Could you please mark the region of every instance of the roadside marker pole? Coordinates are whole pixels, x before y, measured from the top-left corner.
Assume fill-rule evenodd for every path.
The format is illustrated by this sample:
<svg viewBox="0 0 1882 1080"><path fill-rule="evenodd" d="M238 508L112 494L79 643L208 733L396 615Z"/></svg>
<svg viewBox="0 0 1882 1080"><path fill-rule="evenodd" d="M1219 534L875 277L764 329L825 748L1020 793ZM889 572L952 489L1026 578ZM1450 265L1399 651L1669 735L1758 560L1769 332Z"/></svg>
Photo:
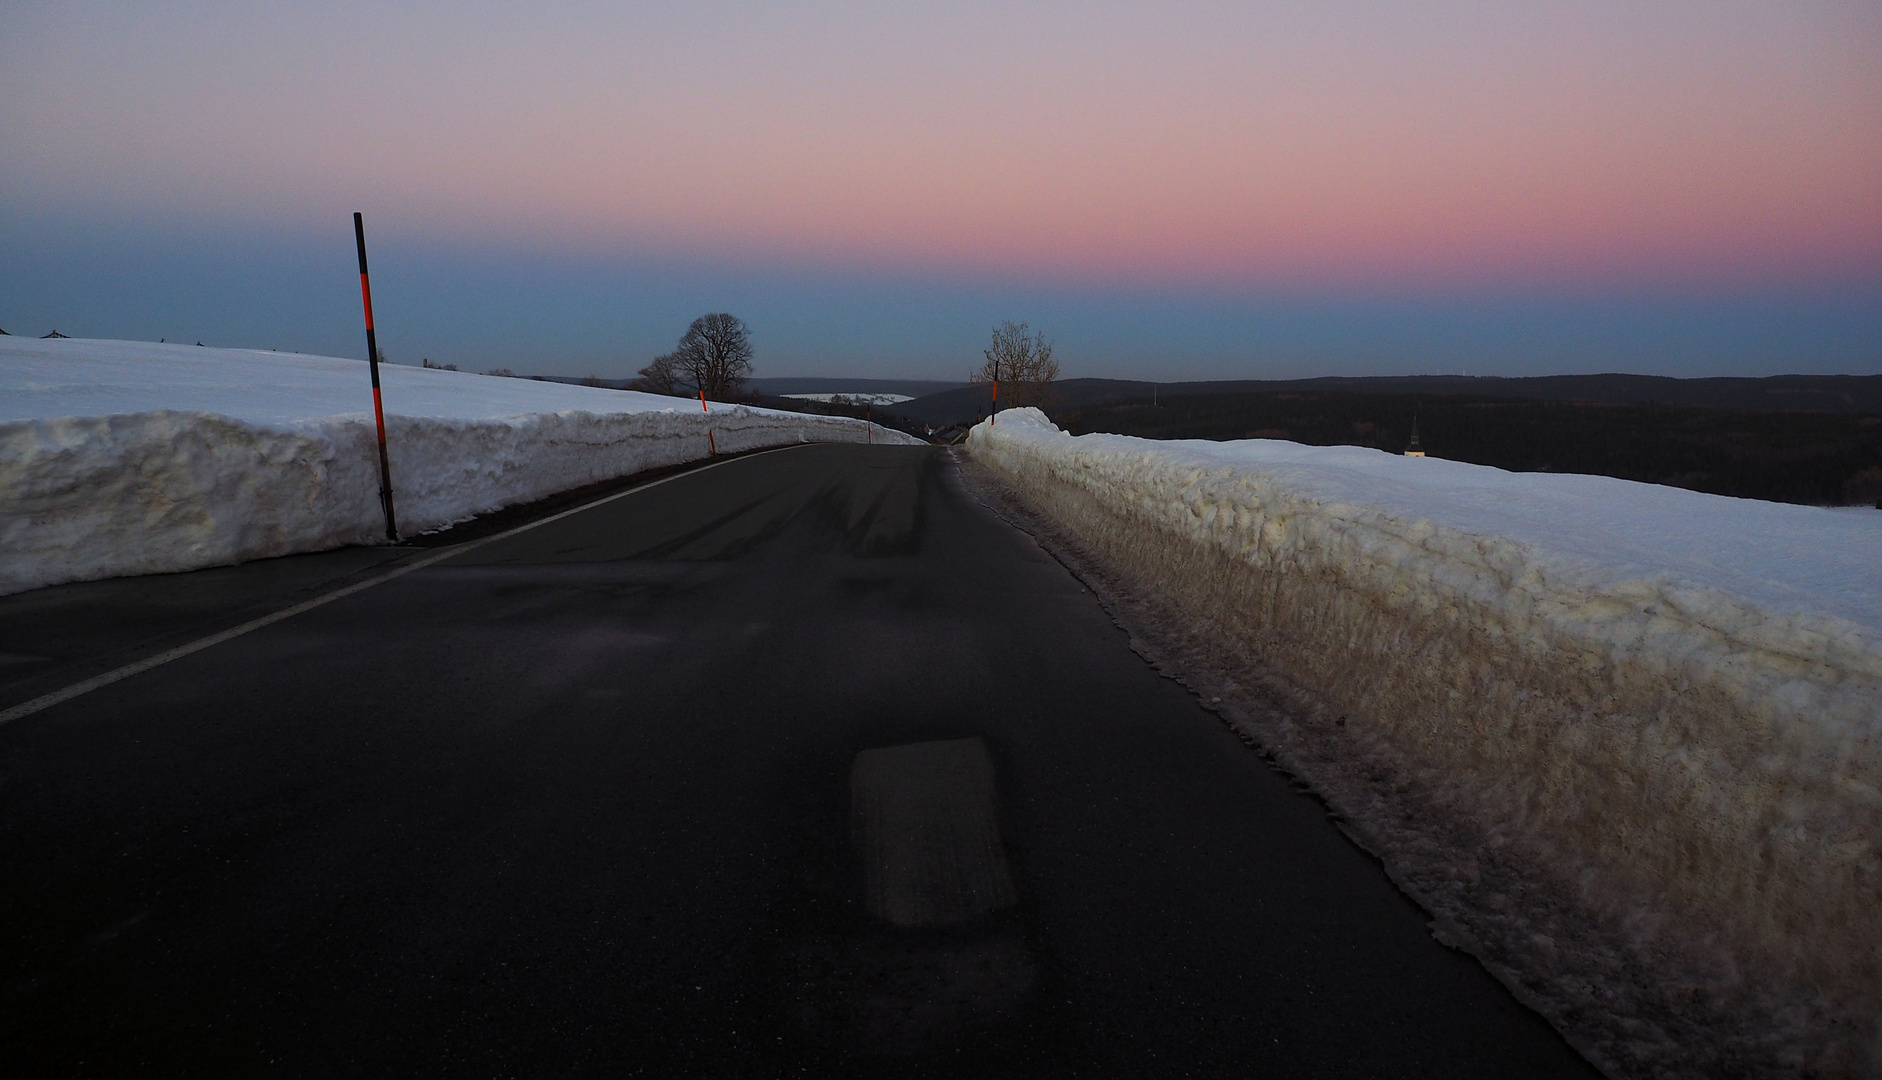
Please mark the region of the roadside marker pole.
<svg viewBox="0 0 1882 1080"><path fill-rule="evenodd" d="M712 429L708 426L709 455L716 456L716 442L715 442ZM702 407L702 413L709 413L703 387L703 384L699 390L699 394Z"/></svg>
<svg viewBox="0 0 1882 1080"><path fill-rule="evenodd" d="M991 410L988 421L990 426L997 425L998 397L998 367L997 360L993 362L992 381L992 399Z"/></svg>
<svg viewBox="0 0 1882 1080"><path fill-rule="evenodd" d="M354 212L354 218L365 324L369 354L369 364L377 431L379 460L381 479L380 498L386 522L386 535L389 541L397 542L399 538L397 530L389 468L386 433L382 402L377 349L369 281L366 248L363 233L363 220L360 212Z"/></svg>

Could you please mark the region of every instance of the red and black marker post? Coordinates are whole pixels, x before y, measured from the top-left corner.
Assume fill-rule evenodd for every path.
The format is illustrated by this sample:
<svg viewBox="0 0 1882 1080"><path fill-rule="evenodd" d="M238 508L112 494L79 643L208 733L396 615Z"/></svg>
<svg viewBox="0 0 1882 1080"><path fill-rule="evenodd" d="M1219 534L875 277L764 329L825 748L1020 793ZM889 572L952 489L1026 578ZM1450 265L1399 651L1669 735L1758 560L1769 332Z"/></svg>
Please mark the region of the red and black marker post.
<svg viewBox="0 0 1882 1080"><path fill-rule="evenodd" d="M355 211L354 218L362 296L377 433L381 480L380 497L386 521L386 534L389 541L398 541L382 402L377 352L362 215Z"/></svg>
<svg viewBox="0 0 1882 1080"><path fill-rule="evenodd" d="M992 375L992 403L988 421L990 426L997 424L998 401L998 389L999 385L998 374L998 363L996 359L993 364Z"/></svg>

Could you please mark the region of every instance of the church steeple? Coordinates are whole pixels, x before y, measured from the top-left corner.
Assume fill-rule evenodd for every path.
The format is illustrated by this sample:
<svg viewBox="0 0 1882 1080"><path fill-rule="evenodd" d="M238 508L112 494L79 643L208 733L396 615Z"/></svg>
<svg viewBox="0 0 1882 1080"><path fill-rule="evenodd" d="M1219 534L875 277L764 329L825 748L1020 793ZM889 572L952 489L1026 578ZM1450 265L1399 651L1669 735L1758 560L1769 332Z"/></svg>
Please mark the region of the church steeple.
<svg viewBox="0 0 1882 1080"><path fill-rule="evenodd" d="M1426 457L1425 453L1421 446L1417 431L1417 419L1415 415L1409 444L1404 452L1404 456L1411 457Z"/></svg>

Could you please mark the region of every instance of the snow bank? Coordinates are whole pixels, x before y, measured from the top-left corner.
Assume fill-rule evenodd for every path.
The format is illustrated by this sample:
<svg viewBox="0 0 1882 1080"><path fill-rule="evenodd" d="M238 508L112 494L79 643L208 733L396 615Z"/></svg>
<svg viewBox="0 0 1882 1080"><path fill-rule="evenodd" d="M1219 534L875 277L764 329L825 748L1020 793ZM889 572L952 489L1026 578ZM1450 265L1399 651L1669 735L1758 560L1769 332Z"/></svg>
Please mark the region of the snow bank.
<svg viewBox="0 0 1882 1080"><path fill-rule="evenodd" d="M363 361L270 352L114 341L0 339L0 594L66 581L188 569L382 539L383 524L368 372ZM589 483L708 456L708 427L720 453L809 441L915 442L903 434L847 418L809 416L714 403L709 414L682 399L580 386L381 365L392 475L401 530L416 533Z"/></svg>
<svg viewBox="0 0 1882 1080"><path fill-rule="evenodd" d="M1599 909L1707 964L1725 982L1780 984L1845 1016L1882 1016L1882 513L1768 504L1591 476L1520 474L1454 462L1262 440L1222 443L1066 435L1027 408L973 428L966 447L1095 554L1194 613L1236 658L1277 675L1351 721L1345 730L1399 764L1400 777L1470 818L1492 844L1514 843ZM1879 1030L1844 1032L1874 1064Z"/></svg>

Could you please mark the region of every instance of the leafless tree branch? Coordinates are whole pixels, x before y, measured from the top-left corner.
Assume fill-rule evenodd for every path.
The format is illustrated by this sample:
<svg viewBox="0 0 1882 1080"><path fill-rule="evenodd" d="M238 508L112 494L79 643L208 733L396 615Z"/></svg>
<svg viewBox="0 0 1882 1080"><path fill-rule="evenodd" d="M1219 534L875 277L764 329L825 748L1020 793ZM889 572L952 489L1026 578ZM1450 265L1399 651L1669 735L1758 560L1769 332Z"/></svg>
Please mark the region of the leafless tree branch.
<svg viewBox="0 0 1882 1080"><path fill-rule="evenodd" d="M1003 407L1044 406L1050 403L1051 384L1059 375L1059 364L1053 357L1053 344L1040 333L1032 332L1027 324L1008 320L993 329L991 344L983 352L986 362L969 376L971 382L985 386L998 380L1000 388L1000 402Z"/></svg>

